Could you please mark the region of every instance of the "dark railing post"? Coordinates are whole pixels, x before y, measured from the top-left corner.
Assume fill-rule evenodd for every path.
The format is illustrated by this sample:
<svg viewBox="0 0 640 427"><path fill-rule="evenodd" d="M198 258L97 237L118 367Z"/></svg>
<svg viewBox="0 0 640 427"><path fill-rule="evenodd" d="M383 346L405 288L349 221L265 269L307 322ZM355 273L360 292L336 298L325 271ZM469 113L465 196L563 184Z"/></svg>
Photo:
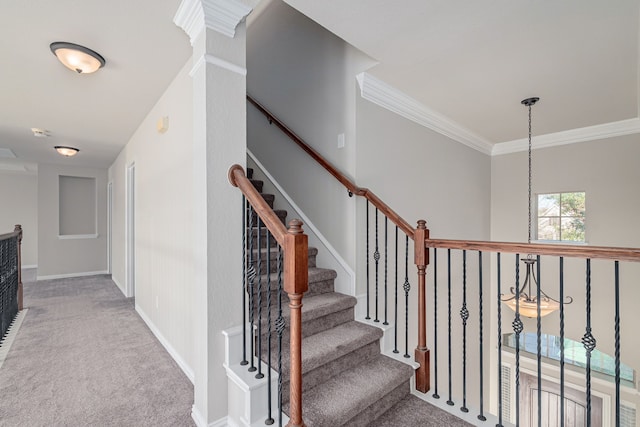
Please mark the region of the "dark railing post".
<svg viewBox="0 0 640 427"><path fill-rule="evenodd" d="M429 236L429 231L426 227L426 221L419 219L417 228L415 232L415 250L414 248L415 261L418 271L418 345L415 351L415 361L421 365L416 371L416 389L424 394L430 390L430 357L426 339L426 292L425 294L426 267L429 262L429 254L426 248L425 243Z"/></svg>
<svg viewBox="0 0 640 427"><path fill-rule="evenodd" d="M300 427L305 426L302 417L302 360L301 347L302 335L301 314L303 294L308 290L308 269L307 265L308 251L308 237L303 232L301 220L294 219L290 222L290 226L285 238L285 258L285 280L284 287L290 300L290 373L290 420L287 427Z"/></svg>
<svg viewBox="0 0 640 427"><path fill-rule="evenodd" d="M17 298L18 304L18 310L23 310L23 288L21 268L21 244L23 233L21 225L17 224L14 228L14 232L18 232L17 241L17 264L18 286Z"/></svg>

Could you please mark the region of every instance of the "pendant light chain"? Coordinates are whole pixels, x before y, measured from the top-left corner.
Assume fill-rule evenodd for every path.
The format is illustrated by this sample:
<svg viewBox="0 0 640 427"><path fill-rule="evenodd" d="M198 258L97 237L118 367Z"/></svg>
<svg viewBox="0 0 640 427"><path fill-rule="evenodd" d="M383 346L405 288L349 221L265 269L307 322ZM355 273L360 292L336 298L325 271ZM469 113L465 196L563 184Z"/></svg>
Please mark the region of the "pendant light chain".
<svg viewBox="0 0 640 427"><path fill-rule="evenodd" d="M531 108L532 104L529 104L528 107L529 112L528 121L529 129L528 136L528 242L530 245L531 241L532 217L531 209L532 207L531 203L532 193L532 121Z"/></svg>

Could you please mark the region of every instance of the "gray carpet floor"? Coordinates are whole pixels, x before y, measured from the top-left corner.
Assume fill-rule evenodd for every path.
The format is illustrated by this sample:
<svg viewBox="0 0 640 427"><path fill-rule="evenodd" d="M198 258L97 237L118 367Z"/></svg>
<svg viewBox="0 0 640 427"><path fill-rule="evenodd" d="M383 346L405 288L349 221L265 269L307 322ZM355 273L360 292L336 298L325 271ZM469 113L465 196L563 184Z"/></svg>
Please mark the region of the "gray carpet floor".
<svg viewBox="0 0 640 427"><path fill-rule="evenodd" d="M193 386L134 310L133 301L124 297L107 275L84 278L62 279L24 283L25 305L28 312L3 365L0 369L0 426L194 426L190 414L193 401Z"/></svg>

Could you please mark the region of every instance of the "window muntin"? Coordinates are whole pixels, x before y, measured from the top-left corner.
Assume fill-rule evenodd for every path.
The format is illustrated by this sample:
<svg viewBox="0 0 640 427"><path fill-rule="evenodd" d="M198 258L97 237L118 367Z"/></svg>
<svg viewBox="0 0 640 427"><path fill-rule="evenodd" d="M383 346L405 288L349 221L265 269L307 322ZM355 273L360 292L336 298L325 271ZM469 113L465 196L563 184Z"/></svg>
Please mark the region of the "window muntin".
<svg viewBox="0 0 640 427"><path fill-rule="evenodd" d="M585 192L567 192L563 193L549 193L537 195L536 223L537 229L537 240L547 241L570 242L585 242Z"/></svg>

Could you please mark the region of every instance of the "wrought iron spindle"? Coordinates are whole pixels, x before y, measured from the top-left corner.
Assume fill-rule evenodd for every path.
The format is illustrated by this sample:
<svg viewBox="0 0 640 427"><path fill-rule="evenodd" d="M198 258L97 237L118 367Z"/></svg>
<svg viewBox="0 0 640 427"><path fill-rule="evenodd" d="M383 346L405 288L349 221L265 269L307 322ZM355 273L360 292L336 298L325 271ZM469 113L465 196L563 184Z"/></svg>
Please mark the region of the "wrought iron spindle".
<svg viewBox="0 0 640 427"><path fill-rule="evenodd" d="M282 361L282 338L285 327L285 321L282 314L282 296L283 286L282 275L283 271L282 252L282 248L278 245L277 266L278 281L277 302L278 317L275 324L278 339L278 397L279 427L282 427L283 423L282 412L283 414L282 395L282 384L283 380Z"/></svg>
<svg viewBox="0 0 640 427"><path fill-rule="evenodd" d="M501 254L499 251L497 254L497 317L498 361L498 423L495 427L503 427L502 402L502 322L501 279Z"/></svg>
<svg viewBox="0 0 640 427"><path fill-rule="evenodd" d="M259 379L263 378L261 358L262 356L262 268L262 251L261 238L262 230L261 226L262 220L257 216L257 231L258 235L257 244L258 248L257 253L257 264L258 286L257 292L258 294L258 298L257 306L258 310L257 331L257 367L258 369L255 378Z"/></svg>
<svg viewBox="0 0 640 427"><path fill-rule="evenodd" d="M271 346L272 342L271 337L272 333L271 312L272 307L271 296L271 233L267 228L266 243L266 259L267 265L266 269L267 283L267 412L267 418L265 421L265 425L272 425L275 421L272 416L272 391L271 382L272 378L271 371Z"/></svg>
<svg viewBox="0 0 640 427"><path fill-rule="evenodd" d="M369 236L369 202L367 199L366 204L366 315L365 320L371 320L370 313L370 259Z"/></svg>
<svg viewBox="0 0 640 427"><path fill-rule="evenodd" d="M621 423L620 408L621 403L620 402L620 300L619 277L619 261L616 260L614 265L615 277L614 293L615 295L615 327L614 325L615 333L615 382L616 394L615 399L616 427L620 427Z"/></svg>
<svg viewBox="0 0 640 427"><path fill-rule="evenodd" d="M591 427L592 400L591 397L591 353L596 347L596 338L592 335L591 320L591 259L586 259L586 326L585 333L582 339L582 343L586 351L586 415L587 427Z"/></svg>
<svg viewBox="0 0 640 427"><path fill-rule="evenodd" d="M463 330L463 352L462 356L463 368L463 401L461 411L467 413L468 409L466 406L466 374L467 370L466 361L467 321L469 317L469 312L467 306L467 279L466 250L463 250L463 300L462 307L460 311L460 315L462 320Z"/></svg>
<svg viewBox="0 0 640 427"><path fill-rule="evenodd" d="M451 279L452 279L451 272L451 249L447 249L447 258L448 280L448 295L447 299L448 303L448 381L449 397L446 403L450 406L454 405L452 398L452 324L451 315L452 317L451 290L452 286Z"/></svg>
<svg viewBox="0 0 640 427"><path fill-rule="evenodd" d="M520 290L519 281L520 269L519 262L520 256L516 253L515 288L515 293L516 307L515 318L512 324L515 335L516 373L515 371L516 383L516 387L515 396L516 402L515 406L516 426L520 425L519 409L520 405L520 396L519 398L520 389L520 335L524 329L522 321L520 317Z"/></svg>
<svg viewBox="0 0 640 427"><path fill-rule="evenodd" d="M486 421L486 417L484 415L484 401L483 396L484 384L483 347L483 276L482 251L478 252L479 272L479 345L479 378L480 382L479 395L479 414L477 418L482 421Z"/></svg>
<svg viewBox="0 0 640 427"><path fill-rule="evenodd" d="M399 353L398 346L398 225L395 228L395 287L394 310L394 346L393 353Z"/></svg>
<svg viewBox="0 0 640 427"><path fill-rule="evenodd" d="M379 262L380 258L379 245L379 227L378 220L379 210L380 209L376 208L375 215L375 250L374 254L375 270L375 317L374 322L379 322L378 314L379 302Z"/></svg>
<svg viewBox="0 0 640 427"><path fill-rule="evenodd" d="M388 264L388 219L385 215L385 233L384 237L385 243L384 273L384 320L383 325L388 325Z"/></svg>
<svg viewBox="0 0 640 427"><path fill-rule="evenodd" d="M405 279L403 287L405 294L405 352L404 357L409 358L410 356L408 352L408 335L409 325L408 327L409 319L409 293L411 288L410 283L408 277L408 252L409 254L408 243L409 239L408 236L405 236Z"/></svg>
<svg viewBox="0 0 640 427"><path fill-rule="evenodd" d="M564 402L565 380L565 350L564 346L565 322L564 304L561 303L559 312L560 320L560 402ZM559 260L560 265L559 266L560 273L559 282L559 286L560 302L564 301L564 257L560 257ZM565 409L564 404L560 404L560 422L561 427L564 427L565 423Z"/></svg>
<svg viewBox="0 0 640 427"><path fill-rule="evenodd" d="M247 207L246 198L243 194L242 199L242 269L243 273L242 294L242 359L240 363L241 366L245 366L248 364L247 357L247 348L246 344L247 336L246 332L247 312L246 305L247 281L247 251L248 245L246 228L247 230Z"/></svg>
<svg viewBox="0 0 640 427"><path fill-rule="evenodd" d="M248 214L249 218L249 229L251 234L249 252L249 269L248 276L250 292L249 293L249 309L250 333L250 366L248 370L250 372L256 371L255 363L254 333L255 320L254 315L254 305L255 297L254 293L255 289L254 285L257 274L254 263L254 233L255 232L253 223L254 211L252 205L249 204L249 210ZM255 237L259 242L259 236Z"/></svg>
<svg viewBox="0 0 640 427"><path fill-rule="evenodd" d="M542 427L542 364L541 325L541 289L542 285L541 280L541 258L539 254L537 257L537 273L538 283L536 295L536 300L537 320L536 324L537 350L537 385L538 389L537 393L538 409L537 407L538 417L538 426ZM562 401L561 405L564 405L564 401Z"/></svg>
<svg viewBox="0 0 640 427"><path fill-rule="evenodd" d="M438 337L437 333L438 329L437 322L437 300L438 302L437 293L437 264L438 266L437 257L437 249L435 248L433 249L434 259L434 322L434 374L435 378L434 383L434 391L433 398L439 399L440 397L438 393Z"/></svg>

